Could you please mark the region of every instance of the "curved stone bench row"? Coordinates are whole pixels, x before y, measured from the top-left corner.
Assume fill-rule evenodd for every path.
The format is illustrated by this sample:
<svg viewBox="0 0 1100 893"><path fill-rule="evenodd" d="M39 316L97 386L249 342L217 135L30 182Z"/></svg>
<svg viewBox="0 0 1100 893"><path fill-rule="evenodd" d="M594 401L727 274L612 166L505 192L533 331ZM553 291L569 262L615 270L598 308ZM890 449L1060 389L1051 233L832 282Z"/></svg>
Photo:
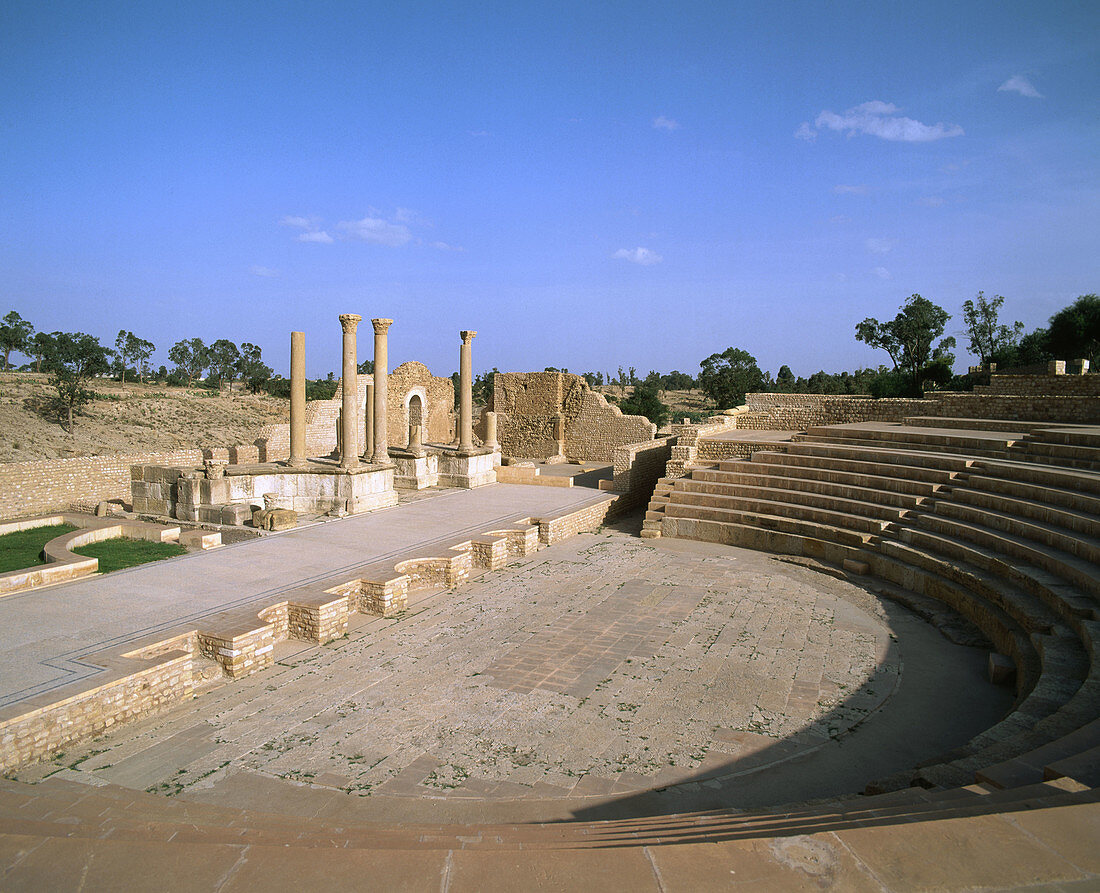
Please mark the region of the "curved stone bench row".
<svg viewBox="0 0 1100 893"><path fill-rule="evenodd" d="M94 678L94 685L80 683L0 709L0 772L46 757L74 741L103 732L114 724L145 715L189 698L194 688L209 678L206 670L219 666L221 675L239 679L272 666L275 645L292 637L323 645L340 638L348 631L350 613L391 616L405 609L409 592L432 587L452 588L468 580L472 569L500 570L510 559L600 525L616 503L616 497L595 498L587 505L536 518L520 518L511 524L451 545L440 545L362 567L350 578L333 578L283 593L277 601L207 614L195 625L131 641L89 656L86 660L107 670ZM141 525L151 537L156 525Z"/></svg>
<svg viewBox="0 0 1100 893"><path fill-rule="evenodd" d="M1100 707L1100 500L1100 476L1044 464L1006 460L1010 434L915 427L833 426L813 431L744 460L724 461L675 481L663 481L645 522L665 535L712 540L767 551L805 555L871 575L870 588L899 589L936 599L978 627L1016 666L1017 702L1001 722L952 751L900 776L875 782L871 790L884 790L914 783L959 786L984 776L992 784L1035 782L1066 765L1084 773L1092 747L1100 746L1093 723Z"/></svg>

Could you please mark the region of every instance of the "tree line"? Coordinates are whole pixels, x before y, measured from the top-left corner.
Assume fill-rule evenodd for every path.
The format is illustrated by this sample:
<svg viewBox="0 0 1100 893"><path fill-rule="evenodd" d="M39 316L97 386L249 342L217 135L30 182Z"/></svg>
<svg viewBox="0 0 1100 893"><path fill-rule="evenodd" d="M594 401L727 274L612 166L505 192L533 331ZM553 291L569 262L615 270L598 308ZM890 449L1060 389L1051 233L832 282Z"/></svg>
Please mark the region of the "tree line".
<svg viewBox="0 0 1100 893"><path fill-rule="evenodd" d="M239 346L227 339L218 339L208 346L199 338L183 339L168 350L168 358L174 365L170 371L165 365L154 371L150 363L157 345L126 330L120 330L112 348L101 344L96 336L80 332L36 332L32 324L12 309L0 321L0 349L3 353L5 371L10 370L10 357L14 351L32 358L35 371L48 373L57 395L55 405L72 431L75 412L94 398L88 384L94 379L112 374L124 384L128 377L143 382L153 380L190 387L198 383L211 390L220 390L226 385L231 395L234 381L241 380L253 394L268 389L275 380L271 367L263 363L261 347L247 341Z"/></svg>

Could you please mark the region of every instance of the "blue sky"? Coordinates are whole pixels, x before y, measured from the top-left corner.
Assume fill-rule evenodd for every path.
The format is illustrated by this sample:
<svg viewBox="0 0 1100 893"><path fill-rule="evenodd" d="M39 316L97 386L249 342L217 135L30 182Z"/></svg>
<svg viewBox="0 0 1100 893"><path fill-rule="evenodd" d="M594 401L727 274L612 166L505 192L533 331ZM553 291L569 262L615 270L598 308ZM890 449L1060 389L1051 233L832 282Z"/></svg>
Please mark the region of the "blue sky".
<svg viewBox="0 0 1100 893"><path fill-rule="evenodd" d="M1095 3L504 3L48 3L7 1L0 12L0 310L16 309L40 330L89 331L110 344L121 327L156 342L158 365L181 337L256 342L277 371L287 373L290 330L306 331L309 375L339 369L339 312L391 317L390 362L421 359L440 375L456 369L460 329L475 328L474 368L696 371L700 360L731 345L747 349L773 374L783 362L800 375L889 362L852 338L859 319L890 317L916 291L955 314L948 330L961 329L961 303L981 290L1007 297L1003 315L1033 328L1080 294L1100 291L1098 129L1100 7ZM360 357L372 351L368 326L360 335Z"/></svg>

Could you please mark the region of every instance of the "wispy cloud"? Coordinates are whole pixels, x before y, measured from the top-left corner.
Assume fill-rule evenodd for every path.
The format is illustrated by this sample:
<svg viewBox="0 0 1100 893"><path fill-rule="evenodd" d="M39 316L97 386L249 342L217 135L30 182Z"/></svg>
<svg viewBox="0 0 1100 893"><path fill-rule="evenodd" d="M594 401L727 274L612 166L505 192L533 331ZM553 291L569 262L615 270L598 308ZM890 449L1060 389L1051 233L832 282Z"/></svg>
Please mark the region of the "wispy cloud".
<svg viewBox="0 0 1100 893"><path fill-rule="evenodd" d="M411 241L412 235L408 227L404 223L396 222L389 222L381 218L368 216L356 221L343 221L337 224L337 228L349 238L380 245L391 247L400 247Z"/></svg>
<svg viewBox="0 0 1100 893"><path fill-rule="evenodd" d="M867 238L864 243L867 250L876 254L884 254L889 253L892 249L894 244L892 240L881 238Z"/></svg>
<svg viewBox="0 0 1100 893"><path fill-rule="evenodd" d="M435 248L438 250L452 252L461 252L465 251L464 247L451 245L442 241L436 241L431 243L431 247Z"/></svg>
<svg viewBox="0 0 1100 893"><path fill-rule="evenodd" d="M839 184L833 187L832 192L838 195L848 194L855 195L864 195L868 194L869 190L868 186L864 184Z"/></svg>
<svg viewBox="0 0 1100 893"><path fill-rule="evenodd" d="M642 247L638 247L633 249L619 249L612 254L612 258L624 260L643 266L649 266L657 264L663 261L663 257L659 254L647 248Z"/></svg>
<svg viewBox="0 0 1100 893"><path fill-rule="evenodd" d="M1015 92L1025 97L1034 98L1043 98L1033 84L1024 75L1014 75L998 87L998 92Z"/></svg>
<svg viewBox="0 0 1100 893"><path fill-rule="evenodd" d="M259 277L268 278L274 278L279 275L279 271L274 269L258 265L253 265L250 269L251 274Z"/></svg>
<svg viewBox="0 0 1100 893"><path fill-rule="evenodd" d="M281 225L303 230L297 237L297 241L312 243L328 244L333 242L332 237L326 232L320 229L320 218L310 217L287 215L280 220Z"/></svg>
<svg viewBox="0 0 1100 893"><path fill-rule="evenodd" d="M886 280L892 279L892 275L889 270L881 266L879 266L874 268L873 272L879 279Z"/></svg>
<svg viewBox="0 0 1100 893"><path fill-rule="evenodd" d="M891 103L876 100L863 103L840 114L827 110L822 111L814 121L817 132L805 121L794 134L801 139L813 139L819 130L829 130L846 133L850 137L860 134L872 135L888 141L913 142L926 142L963 135L964 131L959 125L940 123L930 125L898 114L902 109Z"/></svg>
<svg viewBox="0 0 1100 893"><path fill-rule="evenodd" d="M811 142L816 141L817 135L817 131L813 129L809 122L803 121L799 126L794 133L795 138Z"/></svg>
<svg viewBox="0 0 1100 893"><path fill-rule="evenodd" d="M661 129L669 131L673 131L679 129L680 125L678 121L662 115L653 119L652 126L656 129Z"/></svg>

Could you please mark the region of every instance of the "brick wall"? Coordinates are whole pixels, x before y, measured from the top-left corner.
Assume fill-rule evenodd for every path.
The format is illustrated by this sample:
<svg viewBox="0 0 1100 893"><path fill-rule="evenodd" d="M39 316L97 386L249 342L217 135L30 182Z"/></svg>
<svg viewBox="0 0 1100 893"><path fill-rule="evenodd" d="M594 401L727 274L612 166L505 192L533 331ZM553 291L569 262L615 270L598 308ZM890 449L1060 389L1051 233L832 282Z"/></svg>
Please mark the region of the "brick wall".
<svg viewBox="0 0 1100 893"><path fill-rule="evenodd" d="M143 453L120 456L94 456L0 464L0 520L44 513L68 508L74 502L94 503L109 499L119 499L130 503L131 465L141 464L160 465L202 465L202 450L193 449L151 453Z"/></svg>

